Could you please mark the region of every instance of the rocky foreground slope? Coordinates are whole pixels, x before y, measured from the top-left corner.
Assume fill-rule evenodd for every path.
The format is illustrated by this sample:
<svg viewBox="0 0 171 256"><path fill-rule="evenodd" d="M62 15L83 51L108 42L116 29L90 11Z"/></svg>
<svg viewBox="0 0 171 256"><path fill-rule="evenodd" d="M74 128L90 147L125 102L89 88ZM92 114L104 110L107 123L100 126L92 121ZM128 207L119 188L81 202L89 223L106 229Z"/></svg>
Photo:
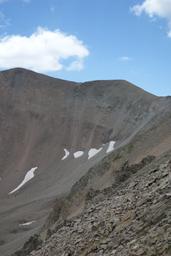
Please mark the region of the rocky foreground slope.
<svg viewBox="0 0 171 256"><path fill-rule="evenodd" d="M23 249L14 255L47 256L61 255L65 256L74 255L80 256L87 255L97 256L104 255L108 256L112 255L119 256L123 256L127 255L132 256L144 255L151 256L171 256L171 185L169 176L171 175L171 151L156 159L150 155L138 164L129 166L128 162L121 168L119 176L115 175L115 180L111 186L101 191L90 190L86 197L86 201L84 209L78 216L66 219L59 218L48 231L46 239L43 242L41 236L36 236L26 243ZM29 250L34 250L29 254Z"/></svg>

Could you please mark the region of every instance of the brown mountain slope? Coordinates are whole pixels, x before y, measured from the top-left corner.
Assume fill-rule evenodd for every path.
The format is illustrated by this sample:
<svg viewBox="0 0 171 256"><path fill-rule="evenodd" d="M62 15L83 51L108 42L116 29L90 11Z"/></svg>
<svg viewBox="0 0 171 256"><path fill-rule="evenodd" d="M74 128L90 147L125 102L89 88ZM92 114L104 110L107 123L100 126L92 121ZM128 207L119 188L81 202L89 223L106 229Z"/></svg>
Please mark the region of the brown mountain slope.
<svg viewBox="0 0 171 256"><path fill-rule="evenodd" d="M110 141L116 141L115 149L121 150L129 143L128 152L122 155L122 161L117 161L115 168L119 167L125 159L129 159L131 163L139 161L148 154L158 155L167 151L171 146L171 101L170 97L165 98L152 95L129 83L121 80L109 81L97 81L82 83L76 83L52 78L30 71L22 69L15 69L1 72L0 73L0 179L0 238L1 242L0 253L4 256L9 255L22 246L27 239L41 228L54 205L54 201L68 194L73 185L92 167L106 157L106 150ZM104 178L92 179L92 187L105 187L111 183L111 169L107 167ZM29 170L34 167L38 167L35 173L35 177L10 196L9 193L20 184ZM88 151L93 147L97 148L104 147L99 153L88 161ZM80 150L85 152L82 157L75 159L73 153ZM61 160L63 156L65 147L70 153L69 157L63 161ZM36 222L26 227L21 227L21 223L31 222L32 220Z"/></svg>

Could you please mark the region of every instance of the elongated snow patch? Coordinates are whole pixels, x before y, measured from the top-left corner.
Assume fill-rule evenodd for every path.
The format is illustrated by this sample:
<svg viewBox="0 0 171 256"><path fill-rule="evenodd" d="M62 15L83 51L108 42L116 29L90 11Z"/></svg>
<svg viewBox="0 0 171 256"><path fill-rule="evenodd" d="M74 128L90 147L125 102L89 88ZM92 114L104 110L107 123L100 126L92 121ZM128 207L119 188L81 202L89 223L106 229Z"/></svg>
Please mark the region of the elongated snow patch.
<svg viewBox="0 0 171 256"><path fill-rule="evenodd" d="M66 149L64 149L65 154L62 158L61 160L65 160L69 155L70 154L68 150Z"/></svg>
<svg viewBox="0 0 171 256"><path fill-rule="evenodd" d="M24 179L19 186L10 192L9 194L12 194L19 190L21 187L25 185L25 183L26 183L33 178L34 178L34 173L38 167L35 167L33 168L26 173L28 174L26 174Z"/></svg>
<svg viewBox="0 0 171 256"><path fill-rule="evenodd" d="M94 148L91 148L88 153L88 159L90 159L100 152L103 148L102 147L98 149Z"/></svg>
<svg viewBox="0 0 171 256"><path fill-rule="evenodd" d="M19 226L28 226L35 222L36 221L29 221L31 222L27 222L19 224Z"/></svg>
<svg viewBox="0 0 171 256"><path fill-rule="evenodd" d="M82 156L83 156L84 152L82 151L78 151L73 154L74 156L74 158L78 158Z"/></svg>
<svg viewBox="0 0 171 256"><path fill-rule="evenodd" d="M114 141L110 141L108 147L106 151L106 153L110 153L110 152L114 151L114 147L116 142Z"/></svg>

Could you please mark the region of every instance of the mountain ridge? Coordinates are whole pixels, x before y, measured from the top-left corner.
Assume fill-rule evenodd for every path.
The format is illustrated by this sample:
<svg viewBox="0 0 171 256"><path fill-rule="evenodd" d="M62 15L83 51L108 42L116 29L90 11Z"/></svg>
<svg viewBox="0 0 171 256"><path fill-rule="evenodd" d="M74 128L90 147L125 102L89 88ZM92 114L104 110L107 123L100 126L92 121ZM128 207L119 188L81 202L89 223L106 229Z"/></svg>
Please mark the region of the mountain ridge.
<svg viewBox="0 0 171 256"><path fill-rule="evenodd" d="M107 85L112 82L118 83L118 84L122 83L122 86L124 83L127 87L129 85L134 87L147 93L157 97L161 97L159 96L157 96L152 93L150 93L142 88L141 88L134 84L126 80L122 79L110 79L90 80L81 82L77 82L63 79L59 78L44 74L38 73L40 72L35 72L35 71L23 68L17 67L18 68L14 68L6 70L0 71L0 73L9 75L11 73L12 76L23 73L25 75L30 75L30 74L39 76L39 75L50 79L58 81L62 81L70 83L77 86L84 85L84 86L86 85L91 86L96 85L97 82L99 86L105 84L103 83L108 83L105 85ZM168 97L166 96L160 96L163 97Z"/></svg>

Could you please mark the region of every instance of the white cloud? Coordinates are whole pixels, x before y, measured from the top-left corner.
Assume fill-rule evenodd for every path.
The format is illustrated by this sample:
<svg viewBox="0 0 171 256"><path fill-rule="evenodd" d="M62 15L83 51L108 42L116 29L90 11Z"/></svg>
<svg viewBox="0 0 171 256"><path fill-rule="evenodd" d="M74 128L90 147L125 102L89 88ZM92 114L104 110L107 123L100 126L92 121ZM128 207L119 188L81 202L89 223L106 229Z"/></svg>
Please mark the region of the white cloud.
<svg viewBox="0 0 171 256"><path fill-rule="evenodd" d="M132 60L133 59L127 56L122 56L118 58L119 60L119 61L123 62L127 62Z"/></svg>
<svg viewBox="0 0 171 256"><path fill-rule="evenodd" d="M72 70L79 70L83 68L84 58L88 56L89 52L85 45L76 36L72 35L68 35L63 32L59 30L51 31L45 28L39 27L36 32L29 36L15 35L11 35L0 38L0 69L3 69L17 67L21 67L31 69L40 72L49 72L58 71L63 69ZM70 59L72 60L67 66L61 63L66 62L68 63Z"/></svg>
<svg viewBox="0 0 171 256"><path fill-rule="evenodd" d="M171 38L171 0L145 0L140 4L134 5L131 9L135 15L139 16L143 13L145 13L151 18L158 17L163 18L167 20L169 29L168 36L170 36Z"/></svg>
<svg viewBox="0 0 171 256"><path fill-rule="evenodd" d="M72 62L71 63L66 69L69 71L80 71L84 68L84 64L82 60L76 60Z"/></svg>

